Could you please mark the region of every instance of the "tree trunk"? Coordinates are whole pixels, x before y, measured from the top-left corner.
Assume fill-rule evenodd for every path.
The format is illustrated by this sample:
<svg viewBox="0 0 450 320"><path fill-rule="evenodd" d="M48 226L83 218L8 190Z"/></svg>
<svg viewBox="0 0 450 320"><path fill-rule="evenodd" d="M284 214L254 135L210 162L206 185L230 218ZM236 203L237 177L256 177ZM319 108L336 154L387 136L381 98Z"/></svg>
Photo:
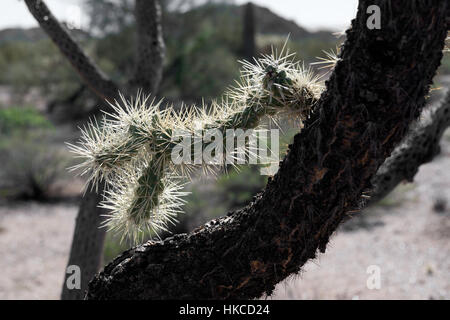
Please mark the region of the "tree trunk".
<svg viewBox="0 0 450 320"><path fill-rule="evenodd" d="M250 2L245 5L243 19L242 52L244 59L249 60L247 61L252 61L255 54L255 47L256 49L255 40L255 27L254 10L254 5Z"/></svg>
<svg viewBox="0 0 450 320"><path fill-rule="evenodd" d="M135 5L136 29L136 35L137 41L135 69L134 77L130 82L131 86L141 89L148 94L156 94L157 89L162 78L162 70L165 48L162 32L161 17L161 8L159 2L155 0L136 0Z"/></svg>
<svg viewBox="0 0 450 320"><path fill-rule="evenodd" d="M296 135L288 153L281 163L279 171L269 182L265 190L246 207L214 220L188 234L177 235L162 241L151 241L126 251L106 267L89 285L87 299L235 299L256 298L272 292L276 284L299 270L308 260L316 257L317 250L324 253L330 237L349 212L359 207L361 194L371 188L370 180L380 166L405 135L411 122L420 114L433 77L440 63L447 30L446 13L448 6L447 1L427 0L400 0L394 1L360 0L357 17L347 35L341 58L329 80L316 110L300 133ZM366 12L368 5L379 5L383 17L381 29L368 30L366 23L369 16Z"/></svg>
<svg viewBox="0 0 450 320"><path fill-rule="evenodd" d="M68 266L75 265L79 267L81 272L81 285L80 289L70 288L67 284L68 279L73 273L66 273L61 296L61 300L78 300L83 299L89 282L98 271L101 265L103 258L104 241L106 232L105 228L98 228L104 220L103 215L107 213L106 210L99 208L98 204L101 200L101 196L94 190L86 193L81 203L76 220L75 228L72 243L68 264ZM103 185L100 189L102 191Z"/></svg>

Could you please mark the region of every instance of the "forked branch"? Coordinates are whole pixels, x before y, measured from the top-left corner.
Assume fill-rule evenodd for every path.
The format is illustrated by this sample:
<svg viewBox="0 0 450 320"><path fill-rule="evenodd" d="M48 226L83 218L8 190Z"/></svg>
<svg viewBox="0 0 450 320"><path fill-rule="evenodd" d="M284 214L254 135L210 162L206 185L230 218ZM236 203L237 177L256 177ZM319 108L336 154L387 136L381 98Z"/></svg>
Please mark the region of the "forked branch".
<svg viewBox="0 0 450 320"><path fill-rule="evenodd" d="M24 0L29 10L41 27L51 39L61 52L68 60L83 80L94 93L103 100L104 99L113 102L118 95L118 88L115 83L108 78L83 51L66 30L61 25L42 0Z"/></svg>

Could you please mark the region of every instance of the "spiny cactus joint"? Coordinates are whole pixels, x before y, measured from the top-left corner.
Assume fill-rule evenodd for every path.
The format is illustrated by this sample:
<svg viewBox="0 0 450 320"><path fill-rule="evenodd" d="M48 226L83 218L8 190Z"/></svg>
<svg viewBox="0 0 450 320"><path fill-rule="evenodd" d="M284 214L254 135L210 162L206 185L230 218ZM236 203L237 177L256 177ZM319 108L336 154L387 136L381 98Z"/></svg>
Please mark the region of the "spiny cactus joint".
<svg viewBox="0 0 450 320"><path fill-rule="evenodd" d="M209 107L204 104L200 107L183 107L177 113L171 105L161 109L162 101L149 101L149 98L139 94L134 100L128 101L122 96L121 103L112 104L113 113L107 113L100 124L92 120L83 130L79 145L69 145L69 148L85 161L71 168L81 170L81 174L89 174L89 182L96 187L101 180L105 180L107 186L101 206L111 211L105 224L110 229L119 231L137 241L144 230L149 230L157 233L167 229L168 223L174 223L184 201L181 181L198 168L210 172L212 166L220 167L225 164L193 163L174 164L171 160L171 154L176 144L173 139L173 134L178 130L198 136L211 129L216 129L224 132L228 129L254 129L260 126L262 117L276 118L288 116L297 118L300 123L307 118L317 102L323 89L320 79L308 68L293 60L293 56L283 49L280 54L264 55L253 63L242 61L241 79L236 86L229 89L220 101L213 101ZM338 60L334 54L326 59L328 67L333 59Z"/></svg>

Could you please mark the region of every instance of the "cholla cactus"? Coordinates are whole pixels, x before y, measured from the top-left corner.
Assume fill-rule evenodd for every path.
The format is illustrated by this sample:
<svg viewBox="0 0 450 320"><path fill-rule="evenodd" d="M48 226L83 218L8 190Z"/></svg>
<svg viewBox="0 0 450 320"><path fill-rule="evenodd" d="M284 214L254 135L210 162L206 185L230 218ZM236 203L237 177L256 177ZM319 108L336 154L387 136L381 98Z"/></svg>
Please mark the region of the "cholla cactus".
<svg viewBox="0 0 450 320"><path fill-rule="evenodd" d="M324 51L326 50L321 51L325 54L325 57L317 57L318 61L311 64L313 65L322 65L318 68L321 69L328 69L328 71L331 71L339 60L339 56L341 52L340 46L336 46L336 50Z"/></svg>
<svg viewBox="0 0 450 320"><path fill-rule="evenodd" d="M128 101L121 95L122 101L111 106L114 112L105 116L100 123L90 122L82 131L81 139L78 145L69 145L72 151L85 161L72 168L81 170L81 174L89 174L89 181L96 187L99 181L105 180L107 186L101 206L111 210L105 225L110 229L118 230L136 240L142 231L150 230L156 233L167 228L168 223L174 223L183 203L182 180L199 167L207 171L213 166L221 166L225 164L193 163L175 164L170 158L176 143L173 139L174 132L181 131L201 137L206 130L215 129L224 132L228 129L254 129L259 126L264 115L273 119L287 115L297 118L300 124L309 116L323 89L318 77L313 74L312 70L293 60L293 55L284 52L284 47L280 54L264 55L253 63L243 61L240 81L232 88L228 90L220 101L213 101L209 109L205 106L188 108L184 107L178 112L170 106L161 109L161 103L139 95L133 101Z"/></svg>

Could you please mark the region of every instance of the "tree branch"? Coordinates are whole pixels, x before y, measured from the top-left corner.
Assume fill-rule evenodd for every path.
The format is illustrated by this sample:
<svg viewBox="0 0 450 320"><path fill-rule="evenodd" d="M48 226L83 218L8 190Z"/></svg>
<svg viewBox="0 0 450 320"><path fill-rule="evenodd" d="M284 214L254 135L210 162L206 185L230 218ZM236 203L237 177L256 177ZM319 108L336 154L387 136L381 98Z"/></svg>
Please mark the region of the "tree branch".
<svg viewBox="0 0 450 320"><path fill-rule="evenodd" d="M135 13L137 32L136 31L137 42L135 72L133 77L129 83L134 87L138 87L148 94L155 94L162 77L162 70L165 48L162 34L161 19L161 8L157 0L135 0Z"/></svg>
<svg viewBox="0 0 450 320"><path fill-rule="evenodd" d="M255 28L254 7L252 3L248 2L245 6L243 16L243 22L242 45L242 49L241 47L243 57L248 61L253 61L253 56L254 58L256 50L255 39Z"/></svg>
<svg viewBox="0 0 450 320"><path fill-rule="evenodd" d="M418 127L411 131L402 144L397 147L389 158L388 157L372 180L374 188L370 194L370 198L369 202L373 203L382 199L388 194L400 183L405 180L411 182L422 164L429 162L440 152L439 142L444 132L450 125L450 90L448 90L445 100L437 107L432 110L430 115L426 122L418 125Z"/></svg>
<svg viewBox="0 0 450 320"><path fill-rule="evenodd" d="M40 26L47 34L65 57L66 57L89 88L98 96L102 99L114 102L114 98L118 96L118 87L105 75L101 71L82 50L66 30L62 27L46 5L43 0L24 0L30 12L38 22Z"/></svg>
<svg viewBox="0 0 450 320"><path fill-rule="evenodd" d="M323 93L316 111L306 123L305 128L297 135L277 174L269 182L266 188L250 205L227 216L213 220L188 234L177 235L162 241L151 241L126 251L106 267L89 285L87 299L141 299L256 298L265 293L270 294L277 283L299 270L310 259L316 257L317 248L324 253L329 238L349 212L358 206L362 193L371 187L370 180L380 166L408 131L409 124L420 115L432 79L440 62L447 30L446 16L447 2L434 0L400 1L360 0L357 17L349 30L340 61L326 84L327 90ZM366 27L367 7L375 3L381 8L383 24L381 30L370 30Z"/></svg>

